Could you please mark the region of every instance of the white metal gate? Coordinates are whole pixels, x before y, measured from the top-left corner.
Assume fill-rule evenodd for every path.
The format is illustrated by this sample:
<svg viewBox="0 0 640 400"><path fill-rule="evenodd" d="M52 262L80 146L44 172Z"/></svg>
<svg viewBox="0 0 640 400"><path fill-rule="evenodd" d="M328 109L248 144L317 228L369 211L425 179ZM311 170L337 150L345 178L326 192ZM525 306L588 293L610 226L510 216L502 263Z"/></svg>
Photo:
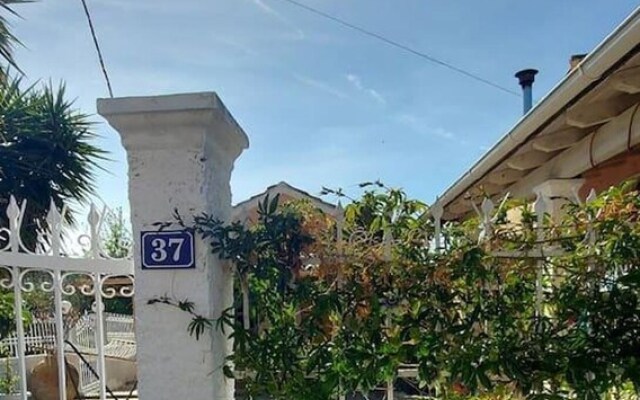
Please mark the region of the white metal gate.
<svg viewBox="0 0 640 400"><path fill-rule="evenodd" d="M67 400L67 364L65 355L83 342L71 346L73 339L86 338L84 351L91 350L95 365L94 369L99 378L95 384L100 399L107 399L105 357L109 352L106 347L111 344L106 324L117 324L119 330L126 330L125 335L114 342L116 346L125 343L114 350L135 356L135 342L133 338L133 319L122 318L113 320L105 319L103 300L118 297L132 297L134 293L133 264L129 257L122 259L111 259L101 246L101 231L106 211L99 212L92 204L87 219L89 227L89 234L77 234L65 224L65 209L60 212L51 201L46 227L42 226L34 232L35 242L34 246L26 246L21 233L26 207L26 200L19 204L12 196L6 211L10 226L0 226L0 290L12 291L14 298L15 324L15 343L13 347L19 380L18 392L23 400L28 398L26 353L29 329L40 329L25 325L23 320L24 294L40 291L51 298L51 308L50 319L55 329L44 331L40 343L48 353L56 355L59 399ZM89 299L94 317L82 320L71 318L72 296ZM80 368L81 380L90 377Z"/></svg>

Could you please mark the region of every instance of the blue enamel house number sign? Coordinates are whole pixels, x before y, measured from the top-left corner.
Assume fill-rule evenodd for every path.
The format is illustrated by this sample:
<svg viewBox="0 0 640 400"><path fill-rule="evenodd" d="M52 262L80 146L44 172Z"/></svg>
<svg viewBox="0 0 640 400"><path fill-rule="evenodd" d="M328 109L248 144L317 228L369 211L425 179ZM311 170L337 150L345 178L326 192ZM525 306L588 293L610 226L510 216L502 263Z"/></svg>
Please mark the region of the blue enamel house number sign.
<svg viewBox="0 0 640 400"><path fill-rule="evenodd" d="M188 269L195 268L195 258L194 237L192 232L186 231L146 231L141 233L142 269Z"/></svg>

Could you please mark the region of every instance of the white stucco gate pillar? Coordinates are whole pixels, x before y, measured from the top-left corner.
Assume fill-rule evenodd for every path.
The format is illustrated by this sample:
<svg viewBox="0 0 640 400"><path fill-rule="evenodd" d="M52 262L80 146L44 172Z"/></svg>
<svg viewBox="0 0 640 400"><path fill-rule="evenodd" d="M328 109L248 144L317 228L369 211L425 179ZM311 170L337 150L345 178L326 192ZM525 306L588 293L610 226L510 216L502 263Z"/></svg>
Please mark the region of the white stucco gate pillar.
<svg viewBox="0 0 640 400"><path fill-rule="evenodd" d="M233 399L233 381L225 379L221 366L231 350L231 342L220 332L216 331L196 341L186 330L190 318L186 313L172 308L146 304L150 299L165 296L180 300L188 299L195 304L197 313L215 318L233 303L233 277L228 267L211 253L209 246L197 237L195 243L195 269L142 270L140 232L155 230L154 222L171 221L174 208L189 222L194 215L206 212L222 219L228 218L231 208L230 177L235 160L248 145L248 138L214 92L165 96L98 99L98 111L119 133L127 153L129 168L129 198L135 243L134 254L136 280L135 309L139 399L144 400L203 400L207 399L224 400Z"/></svg>

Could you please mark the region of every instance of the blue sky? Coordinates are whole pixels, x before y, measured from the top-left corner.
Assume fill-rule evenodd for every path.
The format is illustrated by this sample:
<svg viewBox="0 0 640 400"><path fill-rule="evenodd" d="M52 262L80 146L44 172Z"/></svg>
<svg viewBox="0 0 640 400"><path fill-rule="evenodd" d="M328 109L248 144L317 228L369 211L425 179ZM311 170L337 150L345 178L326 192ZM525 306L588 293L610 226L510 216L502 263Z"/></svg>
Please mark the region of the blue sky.
<svg viewBox="0 0 640 400"><path fill-rule="evenodd" d="M477 82L277 0L88 0L98 33L116 96L148 95L198 91L216 91L250 137L251 146L237 162L232 181L234 203L282 180L316 194L322 186L339 187L357 194L357 183L380 178L390 186L403 187L412 196L431 202L511 127L521 115L521 99ZM530 66L541 70L534 88L534 99L540 98L566 74L570 54L590 51L638 5L633 0L485 0L299 0L317 8L519 91L513 72ZM16 7L23 19L13 19L14 31L26 46L17 50L17 60L30 80L63 80L82 111L95 114L95 99L107 95L80 0L46 0ZM104 165L111 172L98 174L98 194L111 206L127 205L126 161L117 134L96 115L102 145L114 160Z"/></svg>

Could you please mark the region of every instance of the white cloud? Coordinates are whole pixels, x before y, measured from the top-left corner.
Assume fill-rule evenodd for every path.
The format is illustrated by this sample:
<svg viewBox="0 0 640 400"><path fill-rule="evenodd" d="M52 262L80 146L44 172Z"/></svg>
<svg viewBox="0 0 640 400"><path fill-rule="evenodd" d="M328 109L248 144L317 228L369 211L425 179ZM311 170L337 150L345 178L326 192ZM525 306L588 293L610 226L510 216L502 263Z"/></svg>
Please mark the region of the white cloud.
<svg viewBox="0 0 640 400"><path fill-rule="evenodd" d="M284 25L295 32L295 39L299 40L303 40L306 36L304 32L299 28L293 24L290 20L283 15L267 4L262 0L252 0L255 5L267 14L272 16Z"/></svg>
<svg viewBox="0 0 640 400"><path fill-rule="evenodd" d="M442 137L448 139L454 139L455 137L455 135L451 132L444 129L440 127L438 127L432 130L432 131L434 135Z"/></svg>
<svg viewBox="0 0 640 400"><path fill-rule="evenodd" d="M237 51L249 56L256 56L260 54L259 52L248 46L243 44L236 40L228 37L224 37L214 36L212 40L221 44L227 47L237 50Z"/></svg>
<svg viewBox="0 0 640 400"><path fill-rule="evenodd" d="M281 14L276 11L261 0L253 0L254 4L255 4L265 12L274 16L278 18L283 18Z"/></svg>
<svg viewBox="0 0 640 400"><path fill-rule="evenodd" d="M379 103L383 105L387 103L385 98L377 91L371 88L365 87L363 83L361 78L357 75L350 73L346 75L347 81L357 90L366 94Z"/></svg>
<svg viewBox="0 0 640 400"><path fill-rule="evenodd" d="M345 93L333 87L327 83L322 81L317 80L309 77L297 74L293 74L294 79L303 84L319 90L331 95L332 95L341 99L347 99L348 97Z"/></svg>
<svg viewBox="0 0 640 400"><path fill-rule="evenodd" d="M358 90L362 90L363 88L361 80L359 76L352 74L347 74L346 76L347 80L355 86Z"/></svg>
<svg viewBox="0 0 640 400"><path fill-rule="evenodd" d="M460 137L454 133L442 127L434 127L422 118L409 114L401 114L396 117L397 121L408 127L410 129L415 132L437 137L451 141L464 146L470 145L469 141Z"/></svg>
<svg viewBox="0 0 640 400"><path fill-rule="evenodd" d="M372 98L381 104L386 104L386 100L380 93L373 89L368 89L367 91Z"/></svg>

